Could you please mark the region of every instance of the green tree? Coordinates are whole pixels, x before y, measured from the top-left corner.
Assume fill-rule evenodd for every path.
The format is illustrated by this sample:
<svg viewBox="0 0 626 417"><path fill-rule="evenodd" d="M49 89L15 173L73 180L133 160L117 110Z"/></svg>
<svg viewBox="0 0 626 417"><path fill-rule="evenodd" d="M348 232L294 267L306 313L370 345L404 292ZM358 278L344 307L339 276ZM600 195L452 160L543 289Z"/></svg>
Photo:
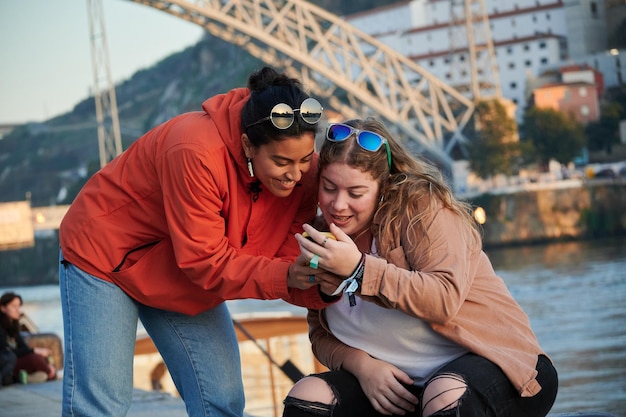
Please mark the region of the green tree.
<svg viewBox="0 0 626 417"><path fill-rule="evenodd" d="M516 169L520 154L517 138L517 125L514 119L508 116L505 106L499 100L478 101L474 114L473 132L470 147L468 148L469 164L470 169L483 179L499 174L512 175Z"/></svg>
<svg viewBox="0 0 626 417"><path fill-rule="evenodd" d="M619 133L619 122L626 116L626 112L621 104L614 102L610 102L602 107L601 114L601 118L596 122L592 122L587 125L585 130L588 140L590 150L604 150L610 155L612 151L612 146L620 142Z"/></svg>
<svg viewBox="0 0 626 417"><path fill-rule="evenodd" d="M580 154L586 145L586 138L583 125L572 117L554 109L544 109L533 107L525 112L522 130L523 140L530 143L529 149L532 149L532 158L536 160L543 169L547 169L549 161L553 159L563 164L567 164Z"/></svg>

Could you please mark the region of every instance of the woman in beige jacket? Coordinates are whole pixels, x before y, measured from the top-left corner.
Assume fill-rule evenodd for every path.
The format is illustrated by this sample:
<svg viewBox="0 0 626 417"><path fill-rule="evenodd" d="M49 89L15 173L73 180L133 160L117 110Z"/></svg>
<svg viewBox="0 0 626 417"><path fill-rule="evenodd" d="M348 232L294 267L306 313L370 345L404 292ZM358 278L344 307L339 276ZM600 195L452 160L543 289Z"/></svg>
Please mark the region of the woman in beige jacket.
<svg viewBox="0 0 626 417"><path fill-rule="evenodd" d="M340 300L322 310L309 310L310 337L315 355L331 371L305 378L297 383L286 398L284 416L379 416L384 415L541 417L547 415L555 399L558 385L556 370L539 345L526 315L515 301L483 251L480 235L467 204L456 200L436 167L413 157L391 136L382 123L369 118L330 125L320 152L319 206L325 226L314 228L305 224L310 240L296 234L304 257L311 260L311 281L319 282L322 293L335 293ZM330 239L317 229L327 227L337 240ZM345 280L337 288L338 276Z"/></svg>

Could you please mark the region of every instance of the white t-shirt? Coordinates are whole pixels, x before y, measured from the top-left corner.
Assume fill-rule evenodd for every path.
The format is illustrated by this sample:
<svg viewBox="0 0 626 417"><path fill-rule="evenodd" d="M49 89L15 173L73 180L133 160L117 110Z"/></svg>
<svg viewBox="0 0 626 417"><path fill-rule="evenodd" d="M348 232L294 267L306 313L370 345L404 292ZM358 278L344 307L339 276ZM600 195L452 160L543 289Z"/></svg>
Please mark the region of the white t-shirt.
<svg viewBox="0 0 626 417"><path fill-rule="evenodd" d="M422 385L443 365L467 353L466 349L435 332L426 322L397 310L384 308L356 296L356 306L350 307L347 295L343 294L341 300L325 308L326 319L331 331L339 340L348 345L365 351L373 357L392 364L405 372L415 381L415 385ZM373 242L371 251L374 255L376 247Z"/></svg>

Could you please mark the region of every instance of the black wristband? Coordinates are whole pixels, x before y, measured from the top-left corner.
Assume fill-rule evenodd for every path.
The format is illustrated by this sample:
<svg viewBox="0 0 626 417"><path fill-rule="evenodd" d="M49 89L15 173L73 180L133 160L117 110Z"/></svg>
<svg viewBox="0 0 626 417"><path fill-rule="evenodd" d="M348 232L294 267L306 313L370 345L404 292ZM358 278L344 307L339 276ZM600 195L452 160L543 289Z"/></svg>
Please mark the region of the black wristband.
<svg viewBox="0 0 626 417"><path fill-rule="evenodd" d="M364 273L365 265L366 255L363 253L359 262L356 268L348 279L356 281L357 287L352 291L347 292L349 299L349 303L351 307L356 305L355 293L360 289L362 285L362 281Z"/></svg>
<svg viewBox="0 0 626 417"><path fill-rule="evenodd" d="M331 296L333 295L328 295L321 291L321 288L318 284L318 291L321 298L323 302L328 303L332 303L336 301L340 298L341 298L341 295Z"/></svg>

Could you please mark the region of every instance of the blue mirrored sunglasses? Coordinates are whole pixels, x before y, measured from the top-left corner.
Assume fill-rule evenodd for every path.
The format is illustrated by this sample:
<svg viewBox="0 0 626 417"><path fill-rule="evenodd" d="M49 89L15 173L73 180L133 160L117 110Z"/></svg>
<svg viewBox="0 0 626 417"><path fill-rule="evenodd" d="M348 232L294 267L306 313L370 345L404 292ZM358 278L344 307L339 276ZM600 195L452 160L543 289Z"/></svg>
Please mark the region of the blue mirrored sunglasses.
<svg viewBox="0 0 626 417"><path fill-rule="evenodd" d="M391 170L392 159L391 158L391 151L387 139L376 133L370 131L357 129L345 124L338 123L336 124L329 124L326 133L326 139L332 142L340 142L345 140L355 133L356 135L356 141L359 146L364 149L371 152L377 152L384 143L386 151L389 169Z"/></svg>

